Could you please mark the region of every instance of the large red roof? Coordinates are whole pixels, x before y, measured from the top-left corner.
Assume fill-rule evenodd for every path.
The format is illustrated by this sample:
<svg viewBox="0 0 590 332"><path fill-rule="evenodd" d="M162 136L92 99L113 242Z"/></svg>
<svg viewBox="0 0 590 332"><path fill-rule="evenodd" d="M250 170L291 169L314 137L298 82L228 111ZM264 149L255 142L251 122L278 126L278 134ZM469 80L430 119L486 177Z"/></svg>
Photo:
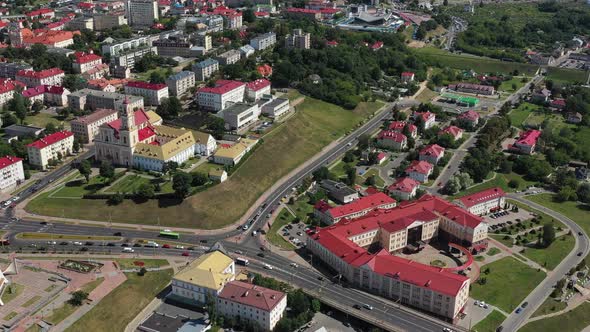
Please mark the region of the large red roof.
<svg viewBox="0 0 590 332"><path fill-rule="evenodd" d="M474 122L480 118L478 117L480 117L478 113L472 110L467 110L469 111L465 112L458 116L459 119L462 119Z"/></svg>
<svg viewBox="0 0 590 332"><path fill-rule="evenodd" d="M29 147L33 147L38 149L42 149L48 146L65 139L73 135L73 133L69 131L60 131L49 135L45 137L27 145Z"/></svg>
<svg viewBox="0 0 590 332"><path fill-rule="evenodd" d="M422 161L414 160L406 170L406 173L414 172L422 174L428 174L433 168L433 166L429 163L425 161Z"/></svg>
<svg viewBox="0 0 590 332"><path fill-rule="evenodd" d="M445 150L446 149L436 144L430 144L432 145L428 145L422 149L419 153L419 155L431 156L431 155L436 157L439 158L444 152Z"/></svg>
<svg viewBox="0 0 590 332"><path fill-rule="evenodd" d="M391 185L387 188L389 192L396 191L404 192L408 193L413 191L414 189L415 188L420 186L420 182L408 177L402 177L404 178L399 178L395 183Z"/></svg>
<svg viewBox="0 0 590 332"><path fill-rule="evenodd" d="M19 162L23 160L23 159L17 157L11 156L5 156L0 158L0 169L3 169L11 165Z"/></svg>
<svg viewBox="0 0 590 332"><path fill-rule="evenodd" d="M26 70L19 70L16 75L18 76L30 78L34 78L41 79L58 75L65 74L65 72L59 68L50 68L52 69L40 70L42 71Z"/></svg>
<svg viewBox="0 0 590 332"><path fill-rule="evenodd" d="M245 85L245 83L239 81L225 80L219 80L215 82L215 86L213 87L204 87L199 89L197 93L207 93L220 94L224 94L228 92L241 87Z"/></svg>
<svg viewBox="0 0 590 332"><path fill-rule="evenodd" d="M363 211L367 209L374 209L381 208L385 205L395 204L396 200L392 198L381 192L375 194L355 200L354 201L344 205L332 208L328 211L333 218L339 218L343 217Z"/></svg>
<svg viewBox="0 0 590 332"><path fill-rule="evenodd" d="M533 146L534 145L535 145L537 140L540 136L541 135L541 131L533 129L531 129L521 134L516 142L516 144Z"/></svg>
<svg viewBox="0 0 590 332"><path fill-rule="evenodd" d="M91 62L103 59L100 56L93 53L77 52L75 54L75 62L79 64L82 64Z"/></svg>
<svg viewBox="0 0 590 332"><path fill-rule="evenodd" d="M439 131L438 135L449 134L455 138L459 135L463 133L463 130L460 128L456 126L451 125L446 127L440 131Z"/></svg>
<svg viewBox="0 0 590 332"><path fill-rule="evenodd" d="M62 95L65 89L64 87L58 86L42 85L38 85L40 86L32 87L27 89L22 92L23 97L28 98L34 97L43 94L47 93L52 94L57 94Z"/></svg>
<svg viewBox="0 0 590 332"><path fill-rule="evenodd" d="M321 12L318 10L309 9L292 7L290 8L289 8L285 11L292 13L299 13L316 14Z"/></svg>
<svg viewBox="0 0 590 332"><path fill-rule="evenodd" d="M401 133L396 131L383 130L378 134L377 139L386 140L390 140L394 141L398 143L401 143L407 140L407 137Z"/></svg>
<svg viewBox="0 0 590 332"><path fill-rule="evenodd" d="M252 81L246 84L246 87L250 90L254 91L258 91L271 85L271 82L268 80L263 78Z"/></svg>
<svg viewBox="0 0 590 332"><path fill-rule="evenodd" d="M167 85L166 84L158 83L152 83L140 81L131 81L127 83L127 86L136 88L154 90L159 90L166 89Z"/></svg>
<svg viewBox="0 0 590 332"><path fill-rule="evenodd" d="M218 298L238 303L269 312L273 310L280 301L286 296L285 293L239 281L231 281L225 285L223 289L218 296Z"/></svg>
<svg viewBox="0 0 590 332"><path fill-rule="evenodd" d="M409 123L405 121L394 121L390 123L389 128L390 130L398 132L402 132L406 126L409 126L409 130L412 134L413 133L417 132L417 127L413 124Z"/></svg>
<svg viewBox="0 0 590 332"><path fill-rule="evenodd" d="M502 197L506 195L502 189L498 187L488 189L470 195L464 196L458 199L466 208L469 208L480 203L488 201Z"/></svg>
<svg viewBox="0 0 590 332"><path fill-rule="evenodd" d="M139 126L150 120L145 112L141 109L134 112L135 126ZM115 130L115 132L118 132L121 126L122 122L121 118L120 118L108 123L108 126Z"/></svg>
<svg viewBox="0 0 590 332"><path fill-rule="evenodd" d="M19 81L15 81L8 79L0 79L0 94L5 94L3 93L11 92L15 90L17 86L24 87L26 85Z"/></svg>

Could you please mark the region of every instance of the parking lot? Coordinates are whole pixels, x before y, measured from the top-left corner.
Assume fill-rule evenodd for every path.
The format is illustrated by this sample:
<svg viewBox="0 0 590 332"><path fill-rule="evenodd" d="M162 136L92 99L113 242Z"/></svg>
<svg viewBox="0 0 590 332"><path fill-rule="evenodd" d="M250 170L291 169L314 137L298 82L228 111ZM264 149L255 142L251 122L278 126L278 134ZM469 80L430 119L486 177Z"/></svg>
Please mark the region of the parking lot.
<svg viewBox="0 0 590 332"><path fill-rule="evenodd" d="M560 64L559 67L563 68L574 69L579 69L583 70L587 68L587 65L585 61L578 60L572 59L567 59Z"/></svg>
<svg viewBox="0 0 590 332"><path fill-rule="evenodd" d="M519 212L505 211L501 211L497 213L493 213L488 215L484 217L485 221L488 222L489 227L489 231L493 232L497 229L519 223L519 222L531 219L535 216L531 213L523 209L519 209Z"/></svg>
<svg viewBox="0 0 590 332"><path fill-rule="evenodd" d="M296 224L289 224L282 227L279 231L283 238L299 248L305 246L307 236L306 231L307 225L301 222Z"/></svg>

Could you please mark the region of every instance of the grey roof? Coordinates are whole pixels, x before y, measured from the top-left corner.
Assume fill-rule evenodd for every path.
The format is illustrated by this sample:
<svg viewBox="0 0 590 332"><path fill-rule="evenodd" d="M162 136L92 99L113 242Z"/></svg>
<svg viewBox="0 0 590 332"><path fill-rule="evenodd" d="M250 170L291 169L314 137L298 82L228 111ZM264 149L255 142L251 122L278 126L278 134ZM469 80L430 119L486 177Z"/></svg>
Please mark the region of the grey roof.
<svg viewBox="0 0 590 332"><path fill-rule="evenodd" d="M180 80L186 78L190 76L194 76L195 75L194 72L188 71L181 71L181 72L174 74L167 78L170 80Z"/></svg>
<svg viewBox="0 0 590 332"><path fill-rule="evenodd" d="M257 106L256 104L236 103L232 105L223 110L223 114L231 114L238 115L252 108Z"/></svg>
<svg viewBox="0 0 590 332"><path fill-rule="evenodd" d="M111 99L123 99L127 96L130 101L134 102L140 99L144 99L141 96L127 95L114 92L108 92L102 91L85 88L74 92L69 95L70 96L78 97L91 95L93 96Z"/></svg>
<svg viewBox="0 0 590 332"><path fill-rule="evenodd" d="M355 194L357 192L345 184L344 183L331 180L322 180L320 184L320 186L326 190L332 195L334 195L339 194L343 196Z"/></svg>
<svg viewBox="0 0 590 332"><path fill-rule="evenodd" d="M200 68L204 68L220 63L216 60L211 58L208 58L196 64L195 63L195 67Z"/></svg>
<svg viewBox="0 0 590 332"><path fill-rule="evenodd" d="M289 102L289 100L285 98L276 98L263 105L263 107L270 107L274 108L286 102Z"/></svg>

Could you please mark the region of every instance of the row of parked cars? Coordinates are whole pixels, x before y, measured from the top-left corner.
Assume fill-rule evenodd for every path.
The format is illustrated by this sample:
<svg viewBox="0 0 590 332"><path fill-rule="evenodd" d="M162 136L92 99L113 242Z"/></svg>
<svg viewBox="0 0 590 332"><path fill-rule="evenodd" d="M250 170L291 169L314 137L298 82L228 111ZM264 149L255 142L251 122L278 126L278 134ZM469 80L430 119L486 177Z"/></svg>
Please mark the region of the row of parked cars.
<svg viewBox="0 0 590 332"><path fill-rule="evenodd" d="M510 213L507 211L499 211L501 212L497 212L490 215L490 218L494 219L504 216L508 215Z"/></svg>

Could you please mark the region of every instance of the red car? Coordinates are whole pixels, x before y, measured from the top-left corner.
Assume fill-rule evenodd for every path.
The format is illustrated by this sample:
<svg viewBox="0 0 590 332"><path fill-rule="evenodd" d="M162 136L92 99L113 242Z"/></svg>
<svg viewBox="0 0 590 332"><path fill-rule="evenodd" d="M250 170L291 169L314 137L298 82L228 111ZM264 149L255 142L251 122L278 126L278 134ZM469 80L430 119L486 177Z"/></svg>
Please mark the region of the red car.
<svg viewBox="0 0 590 332"><path fill-rule="evenodd" d="M169 244L165 244L161 247L166 248L170 248L170 245Z"/></svg>
<svg viewBox="0 0 590 332"><path fill-rule="evenodd" d="M188 251L186 251L182 253L183 254L181 255L186 257L190 255Z"/></svg>

